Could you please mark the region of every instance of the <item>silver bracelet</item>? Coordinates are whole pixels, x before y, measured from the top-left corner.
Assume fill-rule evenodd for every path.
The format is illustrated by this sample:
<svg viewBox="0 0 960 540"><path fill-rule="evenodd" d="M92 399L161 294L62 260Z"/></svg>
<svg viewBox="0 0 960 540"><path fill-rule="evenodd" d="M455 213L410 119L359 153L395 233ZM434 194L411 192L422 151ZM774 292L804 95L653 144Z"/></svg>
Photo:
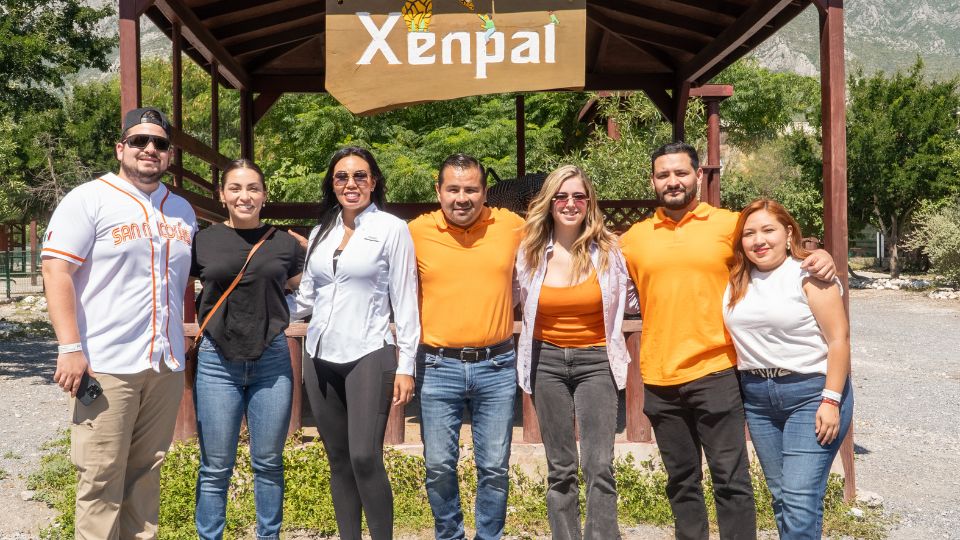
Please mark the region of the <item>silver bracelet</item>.
<svg viewBox="0 0 960 540"><path fill-rule="evenodd" d="M79 342L70 344L62 345L58 345L58 354L64 354L82 351L82 344Z"/></svg>
<svg viewBox="0 0 960 540"><path fill-rule="evenodd" d="M822 391L821 396L838 402L842 401L842 394L825 388Z"/></svg>

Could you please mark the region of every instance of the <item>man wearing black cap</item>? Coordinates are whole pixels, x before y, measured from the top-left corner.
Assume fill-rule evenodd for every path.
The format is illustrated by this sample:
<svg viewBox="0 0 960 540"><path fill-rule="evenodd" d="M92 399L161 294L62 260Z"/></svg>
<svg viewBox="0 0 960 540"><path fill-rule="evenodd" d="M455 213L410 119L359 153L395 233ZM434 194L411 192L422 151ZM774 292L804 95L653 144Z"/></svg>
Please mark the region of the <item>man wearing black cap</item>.
<svg viewBox="0 0 960 540"><path fill-rule="evenodd" d="M72 396L71 456L80 473L76 499L76 539L157 538L160 468L171 439L183 389L184 341L182 326L183 299L190 267L192 240L197 222L190 204L160 183L170 162L170 128L165 115L155 108L141 108L129 112L124 116L123 133L115 148L120 170L78 186L61 200L48 225L42 252L42 266L49 313L59 344L54 381Z"/></svg>

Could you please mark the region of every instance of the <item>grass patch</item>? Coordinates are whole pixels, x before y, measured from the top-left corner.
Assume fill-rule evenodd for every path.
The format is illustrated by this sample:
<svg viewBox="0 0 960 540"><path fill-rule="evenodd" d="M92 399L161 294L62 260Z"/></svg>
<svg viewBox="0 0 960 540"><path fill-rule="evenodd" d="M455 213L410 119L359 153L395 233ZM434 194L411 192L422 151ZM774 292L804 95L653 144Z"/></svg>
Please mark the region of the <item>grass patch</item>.
<svg viewBox="0 0 960 540"><path fill-rule="evenodd" d="M17 460L22 459L22 456L18 453L12 450L9 450L3 454L3 458L6 459Z"/></svg>
<svg viewBox="0 0 960 540"><path fill-rule="evenodd" d="M286 490L283 528L321 535L335 535L336 524L329 486L330 474L326 453L320 444L303 445L292 439L284 453ZM665 493L666 475L661 466L628 455L614 462L619 496L619 522L625 527L643 524L672 525L673 517ZM199 463L199 450L195 441L175 444L167 455L161 478L160 539L194 539L194 493ZM58 519L42 533L45 539L72 539L76 473L69 459L69 435L63 435L47 445L40 469L29 478L28 486L37 491L37 497L58 511ZM425 472L423 459L386 448L385 459L394 494L395 529L398 533L432 530L433 522L423 483ZM859 519L850 514L851 506L843 503L843 485L840 476L831 475L825 500L824 533L831 536L872 540L885 538L886 519L881 510L854 505L864 513ZM511 471L506 534L514 535L548 530L546 511L546 484L543 479L531 477L515 466ZM241 444L228 498L225 539L243 538L250 533L255 523L253 480L248 446ZM775 530L770 496L758 464L754 463L751 470L757 505L758 527L768 530ZM467 525L473 526L473 508L476 490L476 470L471 460L461 460L459 467L462 503ZM715 525L715 510L709 476L705 482L706 499L711 520Z"/></svg>

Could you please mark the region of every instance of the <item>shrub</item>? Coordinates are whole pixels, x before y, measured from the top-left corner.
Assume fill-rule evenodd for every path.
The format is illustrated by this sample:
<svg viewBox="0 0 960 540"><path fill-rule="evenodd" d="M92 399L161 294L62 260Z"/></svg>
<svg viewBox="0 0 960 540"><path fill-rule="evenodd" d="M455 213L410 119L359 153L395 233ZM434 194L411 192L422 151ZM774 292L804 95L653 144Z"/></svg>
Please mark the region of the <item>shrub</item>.
<svg viewBox="0 0 960 540"><path fill-rule="evenodd" d="M929 258L935 270L952 281L960 283L960 199L938 204L926 204L914 218L915 229L905 245L910 249L921 249Z"/></svg>

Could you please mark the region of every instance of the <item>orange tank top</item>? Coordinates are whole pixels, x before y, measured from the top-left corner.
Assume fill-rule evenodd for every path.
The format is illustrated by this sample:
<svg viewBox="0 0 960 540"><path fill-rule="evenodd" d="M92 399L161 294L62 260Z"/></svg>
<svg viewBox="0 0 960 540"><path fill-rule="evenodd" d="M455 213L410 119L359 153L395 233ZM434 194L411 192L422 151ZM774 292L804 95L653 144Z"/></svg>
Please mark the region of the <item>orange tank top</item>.
<svg viewBox="0 0 960 540"><path fill-rule="evenodd" d="M552 287L544 285L541 288L533 336L535 339L548 342L560 347L573 348L595 346L605 346L605 331L601 290L596 272L592 271L588 278L579 284L568 287Z"/></svg>

